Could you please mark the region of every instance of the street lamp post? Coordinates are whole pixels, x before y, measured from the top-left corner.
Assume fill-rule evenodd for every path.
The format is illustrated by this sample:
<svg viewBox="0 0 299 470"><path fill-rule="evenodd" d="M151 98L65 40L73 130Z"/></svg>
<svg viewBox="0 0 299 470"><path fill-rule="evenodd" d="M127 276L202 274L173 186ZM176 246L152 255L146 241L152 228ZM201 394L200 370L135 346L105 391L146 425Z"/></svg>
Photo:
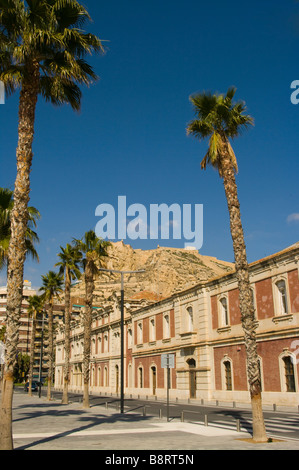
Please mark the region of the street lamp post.
<svg viewBox="0 0 299 470"><path fill-rule="evenodd" d="M120 321L121 329L121 343L120 347L121 351L120 350L121 356L121 365L120 370L121 368L120 379L120 389L121 393L120 400L120 413L123 414L124 412L124 274L135 274L144 273L146 270L130 271L123 271L115 270L100 268L99 270L101 271L121 274L121 317Z"/></svg>
<svg viewBox="0 0 299 470"><path fill-rule="evenodd" d="M39 374L39 398L41 398L42 377L42 373L43 355L43 351L44 333L44 321L45 311L43 311L42 322L42 329L41 342L40 355Z"/></svg>

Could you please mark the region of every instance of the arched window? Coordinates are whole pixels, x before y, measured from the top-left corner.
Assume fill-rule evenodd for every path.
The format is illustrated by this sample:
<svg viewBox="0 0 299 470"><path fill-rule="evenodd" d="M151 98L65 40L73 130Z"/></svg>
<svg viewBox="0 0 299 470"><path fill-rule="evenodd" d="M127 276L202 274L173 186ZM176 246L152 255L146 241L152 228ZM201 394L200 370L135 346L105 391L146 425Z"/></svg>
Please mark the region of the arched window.
<svg viewBox="0 0 299 470"><path fill-rule="evenodd" d="M220 311L221 319L220 317L221 322L221 326L227 326L229 325L228 308L227 299L226 297L222 297L220 300Z"/></svg>
<svg viewBox="0 0 299 470"><path fill-rule="evenodd" d="M163 336L166 340L166 338L170 338L170 323L169 316L167 313L163 318Z"/></svg>
<svg viewBox="0 0 299 470"><path fill-rule="evenodd" d="M105 366L104 371L104 387L107 387L108 385L108 370L107 366Z"/></svg>
<svg viewBox="0 0 299 470"><path fill-rule="evenodd" d="M192 332L194 327L193 322L193 311L192 307L188 307L187 310L187 330L190 332Z"/></svg>
<svg viewBox="0 0 299 470"><path fill-rule="evenodd" d="M190 398L196 398L196 391L197 387L196 380L196 361L192 358L188 360L187 363L189 367L189 390Z"/></svg>
<svg viewBox="0 0 299 470"><path fill-rule="evenodd" d="M276 284L278 299L278 315L284 315L288 314L288 308L287 293L286 284L284 280L279 280Z"/></svg>
<svg viewBox="0 0 299 470"><path fill-rule="evenodd" d="M150 321L150 333L149 338L150 336L150 341L155 341L156 339L155 322L155 318L151 318Z"/></svg>
<svg viewBox="0 0 299 470"><path fill-rule="evenodd" d="M138 344L142 344L143 342L143 326L142 322L140 322L138 323L137 338Z"/></svg>
<svg viewBox="0 0 299 470"><path fill-rule="evenodd" d="M294 367L293 360L291 356L285 356L283 359L284 366L284 370L285 386L287 392L296 392L295 379Z"/></svg>
<svg viewBox="0 0 299 470"><path fill-rule="evenodd" d="M132 388L132 365L131 362L128 366L128 388Z"/></svg>
<svg viewBox="0 0 299 470"><path fill-rule="evenodd" d="M139 388L143 388L143 368L141 367L140 366L138 370L139 378L139 384L138 382Z"/></svg>
<svg viewBox="0 0 299 470"><path fill-rule="evenodd" d="M233 390L232 375L232 365L230 360L229 359L225 359L222 364L223 372L223 379L222 384L223 382L223 388L227 391L231 391Z"/></svg>
<svg viewBox="0 0 299 470"><path fill-rule="evenodd" d="M108 351L108 334L105 334L104 337L104 352L107 353Z"/></svg>
<svg viewBox="0 0 299 470"><path fill-rule="evenodd" d="M130 327L128 330L128 348L132 348L132 330Z"/></svg>

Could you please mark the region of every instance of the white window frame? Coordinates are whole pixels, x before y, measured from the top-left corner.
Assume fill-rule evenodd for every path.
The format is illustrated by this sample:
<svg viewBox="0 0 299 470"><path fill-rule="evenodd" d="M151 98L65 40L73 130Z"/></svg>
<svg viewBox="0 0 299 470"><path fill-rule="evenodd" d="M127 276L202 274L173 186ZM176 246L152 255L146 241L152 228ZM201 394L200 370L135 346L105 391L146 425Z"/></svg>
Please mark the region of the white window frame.
<svg viewBox="0 0 299 470"><path fill-rule="evenodd" d="M137 344L143 344L143 322L141 321L139 321L137 325Z"/></svg>
<svg viewBox="0 0 299 470"><path fill-rule="evenodd" d="M194 328L194 319L193 308L190 304L186 309L187 313L187 331L189 332L193 332Z"/></svg>
<svg viewBox="0 0 299 470"><path fill-rule="evenodd" d="M226 295L221 295L218 300L219 310L219 319L220 327L226 327L230 325L229 311L229 307L228 296ZM226 304L226 310L222 302L224 299Z"/></svg>
<svg viewBox="0 0 299 470"><path fill-rule="evenodd" d="M233 366L233 362L231 358L227 356L225 356L221 361L221 373L222 389L223 391L228 392L234 391L234 381ZM228 362L230 363L231 371L231 382L232 388L231 390L227 390L226 383L226 372L225 363Z"/></svg>
<svg viewBox="0 0 299 470"><path fill-rule="evenodd" d="M142 389L144 388L144 369L142 365L139 365L138 368L138 381L137 388ZM140 377L140 370L142 374ZM141 385L140 383L141 381Z"/></svg>
<svg viewBox="0 0 299 470"><path fill-rule="evenodd" d="M287 279L281 277L277 279L276 278L274 288L275 286L275 298L276 314L277 316L281 316L288 315L290 312L290 302L288 292L288 286ZM283 300L283 295L279 286L280 283L284 283L284 292L285 306Z"/></svg>
<svg viewBox="0 0 299 470"><path fill-rule="evenodd" d="M163 316L163 338L165 339L169 339L170 337L170 317L169 313L165 313Z"/></svg>
<svg viewBox="0 0 299 470"><path fill-rule="evenodd" d="M156 324L155 317L151 317L149 320L149 338L150 342L152 342L156 341Z"/></svg>
<svg viewBox="0 0 299 470"><path fill-rule="evenodd" d="M128 333L128 348L131 349L132 347L133 342L132 341L132 337L133 337L132 333L132 329L131 327L127 329Z"/></svg>
<svg viewBox="0 0 299 470"><path fill-rule="evenodd" d="M285 393L298 393L298 383L297 368L296 363L297 359L295 355L288 351L282 351L284 352L280 354L279 359L280 382L281 384L281 391ZM285 365L284 360L286 357L290 357L293 363L294 374L295 388L295 392L289 392L287 391L286 382L285 369Z"/></svg>
<svg viewBox="0 0 299 470"><path fill-rule="evenodd" d="M108 353L109 351L109 338L108 333L105 333L104 336L104 353Z"/></svg>

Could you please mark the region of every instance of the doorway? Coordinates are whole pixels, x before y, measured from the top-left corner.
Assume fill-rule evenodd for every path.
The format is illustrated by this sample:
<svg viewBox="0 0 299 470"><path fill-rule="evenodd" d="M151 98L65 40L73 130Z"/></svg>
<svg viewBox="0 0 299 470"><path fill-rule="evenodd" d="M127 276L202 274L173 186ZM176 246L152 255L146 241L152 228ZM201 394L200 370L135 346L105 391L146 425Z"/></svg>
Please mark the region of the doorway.
<svg viewBox="0 0 299 470"><path fill-rule="evenodd" d="M190 359L188 362L189 370L189 389L190 399L196 398L196 372L195 367L196 369L196 363L194 359Z"/></svg>

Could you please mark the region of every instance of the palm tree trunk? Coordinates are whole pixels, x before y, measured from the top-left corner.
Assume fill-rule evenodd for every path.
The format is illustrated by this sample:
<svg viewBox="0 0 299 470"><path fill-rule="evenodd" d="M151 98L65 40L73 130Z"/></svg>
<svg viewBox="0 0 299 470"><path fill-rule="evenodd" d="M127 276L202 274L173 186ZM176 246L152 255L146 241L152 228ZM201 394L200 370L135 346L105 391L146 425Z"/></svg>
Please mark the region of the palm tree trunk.
<svg viewBox="0 0 299 470"><path fill-rule="evenodd" d="M243 229L241 219L240 207L234 169L227 148L227 139L223 137L224 149L221 160L221 170L230 218L230 227L233 245L235 260L235 266L238 283L241 316L245 339L245 343L247 358L247 372L252 409L253 423L253 440L257 442L267 442L267 438L266 433L262 408L261 383L260 369L258 360L254 312L254 307L249 277L249 271Z"/></svg>
<svg viewBox="0 0 299 470"><path fill-rule="evenodd" d="M87 264L85 270L85 276L86 306L84 320L84 346L83 369L84 388L83 393L83 408L90 408L89 397L89 390L90 368L91 337L92 313L93 294L94 288L93 273L89 262L87 260Z"/></svg>
<svg viewBox="0 0 299 470"><path fill-rule="evenodd" d="M32 321L31 343L30 346L30 357L29 376L29 382L28 395L32 397L32 386L33 376L34 356L35 337L36 335L36 319L35 314L33 314Z"/></svg>
<svg viewBox="0 0 299 470"><path fill-rule="evenodd" d="M64 376L63 393L62 400L62 404L68 404L68 397L69 375L70 353L70 323L71 319L70 308L70 278L69 269L66 265L65 272L65 353Z"/></svg>
<svg viewBox="0 0 299 470"><path fill-rule="evenodd" d="M54 351L54 338L53 317L53 301L52 298L49 302L48 319L48 342L49 340L48 351L49 360L48 363L48 376L47 401L51 401L52 382L53 374Z"/></svg>
<svg viewBox="0 0 299 470"><path fill-rule="evenodd" d="M16 154L17 160L17 171L14 194L14 205L11 216L11 234L8 257L7 297L6 350L6 358L0 417L1 424L0 445L1 450L13 450L12 427L13 376L13 371L16 359L19 336L19 328L23 290L23 275L26 250L25 240L28 218L28 206L30 190L30 172L32 160L32 147L34 135L34 126L36 105L39 89L39 68L38 63L27 64L27 70L30 80L24 82L20 93L19 112L18 145Z"/></svg>

